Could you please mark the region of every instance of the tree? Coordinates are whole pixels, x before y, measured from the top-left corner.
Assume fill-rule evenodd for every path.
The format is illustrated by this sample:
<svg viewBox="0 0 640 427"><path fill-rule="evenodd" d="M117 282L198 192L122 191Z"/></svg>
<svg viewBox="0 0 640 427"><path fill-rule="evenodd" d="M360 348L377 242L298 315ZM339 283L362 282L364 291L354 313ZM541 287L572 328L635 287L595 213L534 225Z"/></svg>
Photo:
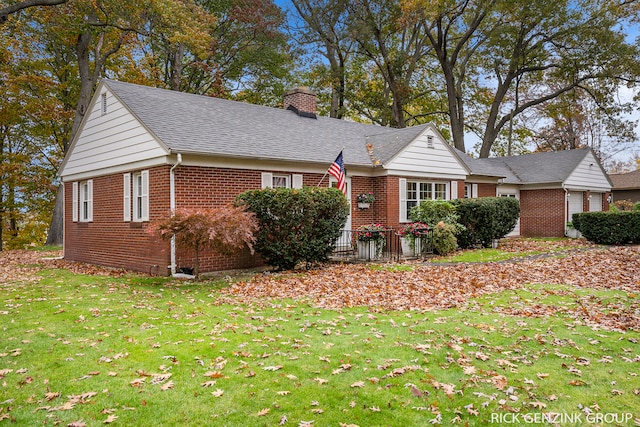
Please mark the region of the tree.
<svg viewBox="0 0 640 427"><path fill-rule="evenodd" d="M194 273L197 279L199 276L199 257L201 249L208 248L219 254L229 254L247 247L253 254L253 245L255 241L254 233L258 227L255 215L241 207L229 205L206 209L178 209L174 212L150 223L148 227L148 232L165 240L175 239L177 245L182 248L195 250L195 264Z"/></svg>
<svg viewBox="0 0 640 427"><path fill-rule="evenodd" d="M384 86L378 94L382 96L381 103L389 109L389 115L382 114L381 125L402 128L407 126L406 107L416 96L415 76L420 67L424 67L427 55L430 51L427 38L420 23L409 23L402 25L401 19L402 13L397 0L360 0L351 4L349 8L349 17L352 36L357 43L359 55L372 65L363 64L366 69L375 69Z"/></svg>
<svg viewBox="0 0 640 427"><path fill-rule="evenodd" d="M492 147L507 125L514 123L514 118L530 109L548 102L578 87L600 102L612 98L612 86L637 82L637 48L626 42L620 29L621 23L633 16L633 4L587 0L577 7L570 1L477 0L424 2L419 0L405 3L404 13L410 23L421 22L428 31L429 40L437 56L446 85L452 136L456 148L464 151L464 133L468 127L465 86L482 82L485 90L472 93L487 101L484 106L479 102L474 106L483 108L480 157L488 157Z"/></svg>
<svg viewBox="0 0 640 427"><path fill-rule="evenodd" d="M348 2L337 0L291 0L300 17L306 22L306 30L302 35L302 43L317 45L320 53L328 62L328 67L322 62L316 66L316 73L324 77L326 69L326 79L331 92L330 99L329 117L342 119L345 114L347 75L346 67L352 55L354 41L349 37L347 8Z"/></svg>
<svg viewBox="0 0 640 427"><path fill-rule="evenodd" d="M5 6L0 8L0 24L1 24L7 21L9 15L14 14L23 10L34 7L43 6L53 6L65 3L69 0L25 0Z"/></svg>

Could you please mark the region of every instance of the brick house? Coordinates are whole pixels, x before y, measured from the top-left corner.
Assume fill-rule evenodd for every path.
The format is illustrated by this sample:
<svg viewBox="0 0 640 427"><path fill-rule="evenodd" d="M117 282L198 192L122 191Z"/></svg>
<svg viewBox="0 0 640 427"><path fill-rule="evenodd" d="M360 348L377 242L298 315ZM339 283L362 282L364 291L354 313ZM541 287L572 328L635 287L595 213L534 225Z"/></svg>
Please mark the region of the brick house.
<svg viewBox="0 0 640 427"><path fill-rule="evenodd" d="M65 198L65 259L161 274L175 273L177 267L193 265L193 256L145 232L148 222L180 207L203 207L232 202L236 195L246 190L269 187L330 186L334 178L323 175L342 149L347 171L347 194L352 206L346 229L376 221L395 228L408 221L407 211L424 199L495 196L500 195L518 197L523 205L521 226L514 234L555 236L563 234L573 194L581 193L583 210L603 209L610 186L608 179L590 149L563 153L548 153L501 159L473 159L451 148L433 125L428 124L402 129L394 129L316 116L314 93L304 89L296 89L286 94L283 109L272 108L107 80L102 80L98 86L87 113L62 165L60 172ZM204 254L200 266L202 272L256 266L262 261L247 252L233 257ZM562 167L562 173L552 180L527 181L536 173L525 174L528 164L542 176L547 175L540 165ZM377 200L367 209L359 209L354 201L359 193L373 192ZM603 204L589 206L587 200L599 197Z"/></svg>
<svg viewBox="0 0 640 427"><path fill-rule="evenodd" d="M629 200L634 203L640 202L640 170L637 170L625 173L608 175L612 182L612 200L614 201Z"/></svg>

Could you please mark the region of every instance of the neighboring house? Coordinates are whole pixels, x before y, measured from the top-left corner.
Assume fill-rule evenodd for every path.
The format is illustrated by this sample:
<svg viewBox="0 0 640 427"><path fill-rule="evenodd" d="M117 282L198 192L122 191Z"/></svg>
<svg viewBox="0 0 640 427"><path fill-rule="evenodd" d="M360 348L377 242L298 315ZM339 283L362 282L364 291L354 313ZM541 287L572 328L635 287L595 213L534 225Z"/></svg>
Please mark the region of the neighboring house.
<svg viewBox="0 0 640 427"><path fill-rule="evenodd" d="M251 189L273 187L329 186L336 184L325 173L342 149L347 171L347 199L354 199L346 227L350 229L377 221L394 228L406 222L409 209L426 199L493 196L510 196L520 198L523 216L518 234L538 236L562 236L570 212L602 209L611 185L591 150L539 154L501 159L473 159L449 146L434 126L429 124L402 129L394 129L316 116L314 92L299 88L285 94L284 110L107 80L103 80L98 87L85 117L60 170L65 196L65 224L64 255L66 259L160 274L174 273L178 267L193 267L193 255L146 233L147 222L167 214L174 208L201 207L231 203L238 193ZM261 263L260 258L246 251L238 256L201 255L201 272L256 266ZM357 194L373 192L377 200L368 209L358 209L355 200Z"/></svg>
<svg viewBox="0 0 640 427"><path fill-rule="evenodd" d="M631 172L619 174L609 174L612 184L612 201L630 200L634 203L640 202L640 170L636 170Z"/></svg>

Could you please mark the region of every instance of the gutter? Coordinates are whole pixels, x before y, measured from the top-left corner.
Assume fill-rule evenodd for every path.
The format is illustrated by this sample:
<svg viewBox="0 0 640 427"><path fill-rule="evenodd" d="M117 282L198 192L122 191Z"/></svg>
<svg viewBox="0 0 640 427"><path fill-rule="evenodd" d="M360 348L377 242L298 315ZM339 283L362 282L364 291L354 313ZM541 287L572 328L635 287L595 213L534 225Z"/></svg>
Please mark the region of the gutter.
<svg viewBox="0 0 640 427"><path fill-rule="evenodd" d="M170 172L170 207L172 214L174 213L176 208L175 179L175 169L182 164L182 155L179 153L177 153L177 159L175 164L171 167ZM175 236L172 237L170 244L170 249L171 263L169 267L171 271L172 276L176 274L176 247Z"/></svg>

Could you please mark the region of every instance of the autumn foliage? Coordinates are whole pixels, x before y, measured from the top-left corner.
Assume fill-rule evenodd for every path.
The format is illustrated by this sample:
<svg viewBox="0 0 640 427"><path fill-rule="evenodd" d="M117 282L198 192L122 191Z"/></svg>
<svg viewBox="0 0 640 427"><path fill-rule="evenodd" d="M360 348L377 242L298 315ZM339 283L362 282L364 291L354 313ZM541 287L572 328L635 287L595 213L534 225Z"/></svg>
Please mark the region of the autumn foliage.
<svg viewBox="0 0 640 427"><path fill-rule="evenodd" d="M257 222L254 214L246 211L243 207L226 205L207 209L180 209L157 220L150 223L148 230L149 234L157 235L167 241L175 236L177 245L186 248L193 249L195 253L195 275L199 276L199 251L204 248L209 248L221 254L230 254L247 246L253 254L253 245L255 241L254 233L257 228Z"/></svg>

